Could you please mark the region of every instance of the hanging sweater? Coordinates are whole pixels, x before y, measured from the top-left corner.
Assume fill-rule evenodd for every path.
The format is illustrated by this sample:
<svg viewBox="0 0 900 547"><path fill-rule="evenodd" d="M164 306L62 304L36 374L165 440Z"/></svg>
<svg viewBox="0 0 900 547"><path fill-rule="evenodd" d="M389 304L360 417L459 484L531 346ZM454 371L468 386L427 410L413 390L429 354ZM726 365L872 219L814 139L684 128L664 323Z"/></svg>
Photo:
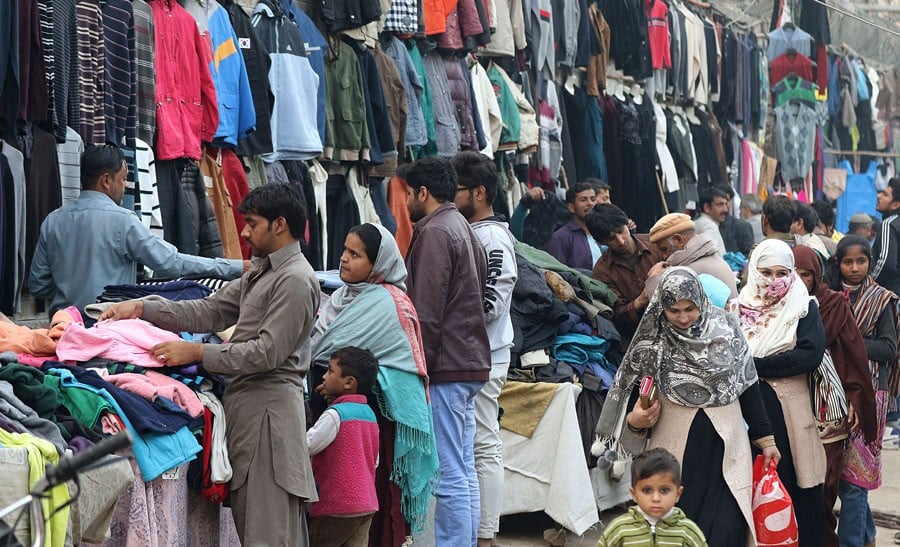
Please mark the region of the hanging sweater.
<svg viewBox="0 0 900 547"><path fill-rule="evenodd" d="M379 509L375 488L375 471L379 449L379 433L375 415L367 403L365 395L351 394L337 397L308 433L312 466L320 500L310 507L310 517L335 516L356 516L373 513ZM318 436L324 443L332 438L322 449L314 438Z"/></svg>

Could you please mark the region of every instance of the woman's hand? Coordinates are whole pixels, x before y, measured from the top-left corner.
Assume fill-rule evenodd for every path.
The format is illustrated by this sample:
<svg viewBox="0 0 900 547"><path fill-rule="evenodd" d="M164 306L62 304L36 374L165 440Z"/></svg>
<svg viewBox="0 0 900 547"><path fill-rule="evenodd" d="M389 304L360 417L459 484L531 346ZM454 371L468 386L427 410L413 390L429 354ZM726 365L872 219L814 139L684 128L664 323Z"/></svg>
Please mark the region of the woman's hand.
<svg viewBox="0 0 900 547"><path fill-rule="evenodd" d="M773 445L765 448L762 451L764 458L764 469L769 469L770 462L774 461L776 465L781 460L781 456L780 452L777 447Z"/></svg>
<svg viewBox="0 0 900 547"><path fill-rule="evenodd" d="M658 398L649 408L644 409L639 402L635 405L631 411L626 417L626 422L634 429L645 429L652 428L658 422L661 411L661 403Z"/></svg>
<svg viewBox="0 0 900 547"><path fill-rule="evenodd" d="M852 403L848 401L848 409L847 422L849 426L851 431L855 431L860 426L859 417L857 413L856 413Z"/></svg>

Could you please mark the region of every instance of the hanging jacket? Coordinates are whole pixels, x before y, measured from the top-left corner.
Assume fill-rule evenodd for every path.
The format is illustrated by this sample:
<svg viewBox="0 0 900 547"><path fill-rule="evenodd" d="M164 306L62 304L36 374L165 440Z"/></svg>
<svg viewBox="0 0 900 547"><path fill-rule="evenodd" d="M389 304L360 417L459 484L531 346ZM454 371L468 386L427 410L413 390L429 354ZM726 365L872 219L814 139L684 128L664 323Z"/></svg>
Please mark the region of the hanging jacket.
<svg viewBox="0 0 900 547"><path fill-rule="evenodd" d="M209 57L209 67L215 88L220 122L213 138L213 144L236 146L239 139L244 137L254 129L256 115L245 63L238 49L238 38L225 9L216 2L206 2L202 4L194 0L181 0L185 8L195 20L210 51Z"/></svg>
<svg viewBox="0 0 900 547"><path fill-rule="evenodd" d="M317 2L320 6L322 19L327 30L333 33L343 30L357 28L379 19L382 13L380 2L372 0L321 0Z"/></svg>
<svg viewBox="0 0 900 547"><path fill-rule="evenodd" d="M102 4L105 58L104 105L106 128L106 141L123 145L127 136L130 144L135 138L137 109L135 55L135 35L132 3L127 0L108 0Z"/></svg>
<svg viewBox="0 0 900 547"><path fill-rule="evenodd" d="M215 90L207 61L203 56L203 48L197 24L187 11L173 0L151 0L150 5L153 11L156 55L157 140L156 145L157 160L166 160L186 157L196 160L201 156L201 141L211 141L218 125L218 111Z"/></svg>
<svg viewBox="0 0 900 547"><path fill-rule="evenodd" d="M317 127L318 78L307 57L304 39L298 27L290 22L276 0L259 0L253 12L252 23L269 55L271 62L269 80L274 101L271 119L273 152L263 157L268 162L287 159L311 159L320 155L323 147Z"/></svg>
<svg viewBox="0 0 900 547"><path fill-rule="evenodd" d="M422 12L421 16L424 23L425 30L425 34L429 36L445 32L447 27L446 20L456 6L456 0L421 0Z"/></svg>
<svg viewBox="0 0 900 547"><path fill-rule="evenodd" d="M452 55L442 56L450 93L454 107L460 134L460 150L479 150L473 117L473 105L467 73L457 58Z"/></svg>
<svg viewBox="0 0 900 547"><path fill-rule="evenodd" d="M427 135L424 117L421 104L424 92L424 88L419 78L407 49L397 38L385 32L382 45L386 54L393 60L405 89L407 101L407 124L405 134L405 145L420 146L427 144Z"/></svg>
<svg viewBox="0 0 900 547"><path fill-rule="evenodd" d="M365 97L366 117L369 134L371 162L377 165L390 162L396 164L397 153L393 140L391 122L388 116L381 80L374 57L364 43L343 36L342 39L351 46L358 58Z"/></svg>
<svg viewBox="0 0 900 547"><path fill-rule="evenodd" d="M437 145L437 154L443 157L453 157L460 150L461 134L449 82L441 55L434 50L423 59L431 92L432 104L435 126L435 138Z"/></svg>
<svg viewBox="0 0 900 547"><path fill-rule="evenodd" d="M477 36L483 34L485 30L482 26L476 6L476 2L481 0L459 0L457 5L446 19L445 31L439 37L437 41L437 48L447 50L458 50L464 48L465 38Z"/></svg>
<svg viewBox="0 0 900 547"><path fill-rule="evenodd" d="M220 0L221 5L226 9L237 38L238 47L243 57L255 113L255 131L238 140L237 152L242 155L260 155L273 152L270 119L271 113L270 92L268 74L271 63L268 52L260 40L246 12L233 0Z"/></svg>
<svg viewBox="0 0 900 547"><path fill-rule="evenodd" d="M306 54L312 68L319 78L317 101L317 125L322 143L325 139L325 114L324 107L326 95L326 88L324 74L324 55L329 45L309 16L304 13L293 0L280 0L280 6L287 19L291 20L299 29L306 47Z"/></svg>
<svg viewBox="0 0 900 547"><path fill-rule="evenodd" d="M491 42L480 49L479 53L488 56L501 56L512 57L516 55L516 51L525 49L526 45L524 14L522 6L522 0L495 0L489 4L495 9L491 14L491 24L493 31Z"/></svg>
<svg viewBox="0 0 900 547"><path fill-rule="evenodd" d="M184 200L183 204L193 223L193 239L177 246L183 253L212 258L223 258L223 248L220 234L213 207L205 189L205 184L198 165L193 162L187 162L180 176L182 196Z"/></svg>
<svg viewBox="0 0 900 547"><path fill-rule="evenodd" d="M390 121L394 147L398 152L403 150L405 145L408 111L408 100L403 82L396 66L392 60L378 44L372 52L381 81L386 111ZM396 169L396 160L377 167L371 171L370 175L380 177L390 177Z"/></svg>
<svg viewBox="0 0 900 547"><path fill-rule="evenodd" d="M352 162L369 160L369 148L370 144L365 111L365 98L362 84L358 58L349 45L336 39L333 44L332 58L326 65L327 86L333 89L340 89L342 93L332 93L327 97L326 110L326 138L323 159Z"/></svg>

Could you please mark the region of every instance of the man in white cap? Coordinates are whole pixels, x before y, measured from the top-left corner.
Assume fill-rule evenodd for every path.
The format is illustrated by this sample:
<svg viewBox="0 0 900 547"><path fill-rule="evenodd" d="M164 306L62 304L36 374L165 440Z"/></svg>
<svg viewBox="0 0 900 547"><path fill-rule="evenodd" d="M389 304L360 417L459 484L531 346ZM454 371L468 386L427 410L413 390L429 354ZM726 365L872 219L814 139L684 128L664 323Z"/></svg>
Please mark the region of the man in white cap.
<svg viewBox="0 0 900 547"><path fill-rule="evenodd" d="M709 274L720 280L729 288L732 298L737 296L736 277L726 262L718 255L716 245L705 235L696 233L694 223L688 215L680 213L670 213L659 219L649 231L650 242L656 245L660 256L668 266L688 266L698 274ZM657 274L649 277L646 283L648 291L655 289L661 275Z"/></svg>

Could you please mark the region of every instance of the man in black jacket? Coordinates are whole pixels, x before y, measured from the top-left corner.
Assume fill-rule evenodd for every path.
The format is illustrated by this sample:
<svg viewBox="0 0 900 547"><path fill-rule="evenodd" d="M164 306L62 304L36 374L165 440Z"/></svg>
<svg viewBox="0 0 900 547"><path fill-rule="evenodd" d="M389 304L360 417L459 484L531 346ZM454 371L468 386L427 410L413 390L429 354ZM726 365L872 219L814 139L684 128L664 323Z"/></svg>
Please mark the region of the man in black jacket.
<svg viewBox="0 0 900 547"><path fill-rule="evenodd" d="M900 178L890 178L887 186L878 192L876 208L882 215L882 226L876 235L873 247L873 255L875 259L875 265L871 275L882 286L896 293L900 293L900 246L900 222L896 219L900 211Z"/></svg>

